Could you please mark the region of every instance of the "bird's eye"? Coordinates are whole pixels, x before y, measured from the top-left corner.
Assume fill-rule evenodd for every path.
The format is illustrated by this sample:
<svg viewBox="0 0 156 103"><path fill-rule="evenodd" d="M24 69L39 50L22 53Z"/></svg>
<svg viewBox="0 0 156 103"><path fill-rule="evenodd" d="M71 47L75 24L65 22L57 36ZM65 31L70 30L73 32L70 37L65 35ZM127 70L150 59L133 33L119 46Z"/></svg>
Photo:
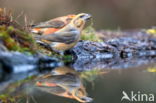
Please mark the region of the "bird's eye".
<svg viewBox="0 0 156 103"><path fill-rule="evenodd" d="M84 16L85 15L81 15L80 18L83 18Z"/></svg>

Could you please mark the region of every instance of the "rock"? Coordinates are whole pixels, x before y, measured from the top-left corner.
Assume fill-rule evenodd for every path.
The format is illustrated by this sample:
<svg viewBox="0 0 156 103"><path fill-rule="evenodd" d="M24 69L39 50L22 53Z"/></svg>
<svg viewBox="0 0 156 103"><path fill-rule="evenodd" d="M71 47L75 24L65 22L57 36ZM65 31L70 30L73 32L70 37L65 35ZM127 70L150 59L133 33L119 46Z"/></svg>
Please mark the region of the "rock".
<svg viewBox="0 0 156 103"><path fill-rule="evenodd" d="M114 48L114 47L103 42L98 42L86 41L82 41L80 42L73 48L71 50L73 54L76 59L94 59L92 58L101 59L105 59L114 58L118 57L118 53L119 54L116 48Z"/></svg>
<svg viewBox="0 0 156 103"><path fill-rule="evenodd" d="M10 77L10 80L19 80L23 78L26 78L28 76L33 75L37 73L41 73L39 72L50 70L58 66L61 66L62 64L59 60L59 59L51 57L45 56L33 55L29 55L18 52L14 52L8 51L9 52L0 51L0 73L1 75L2 73L3 77L2 79L1 77L0 80L4 80L7 78L4 78L5 77L7 77L8 80ZM11 77L12 75L13 77L13 78ZM9 78L8 77L9 76Z"/></svg>
<svg viewBox="0 0 156 103"><path fill-rule="evenodd" d="M155 61L156 53L156 39L152 38L153 39L144 39L140 40L135 38L129 37L119 37L121 38L117 38L109 40L108 40L105 42L101 42L83 41L79 42L75 47L71 49L71 52L74 57L73 64L72 66L77 70L79 71L95 69L96 68L127 68L131 66L136 66L141 65L142 62L144 64Z"/></svg>
<svg viewBox="0 0 156 103"><path fill-rule="evenodd" d="M59 61L58 59L52 57L44 56L40 57L40 56L27 55L19 52L0 52L0 58L1 64L2 64L4 68L3 69L7 72L19 73L20 72L26 72L33 69L38 68L38 69L41 68L52 67L56 67L58 65ZM51 64L52 62L53 64L53 65ZM44 67L43 65L44 63ZM47 65L48 64L50 65Z"/></svg>
<svg viewBox="0 0 156 103"><path fill-rule="evenodd" d="M151 40L149 39L141 40L133 38L127 37L123 37L121 38L120 38L109 40L106 42L108 44L115 47L118 51L121 58L134 57L141 57L146 56L144 57L156 56L156 43L155 41L156 39Z"/></svg>
<svg viewBox="0 0 156 103"><path fill-rule="evenodd" d="M79 42L75 47L71 49L71 53L74 55L75 59L93 59L91 58L98 59L106 59L119 58L117 57L123 58L132 57L149 56L156 56L156 39L143 40L139 40L134 38L126 37L121 37L123 38L118 38L109 40L105 42L101 42L83 41Z"/></svg>

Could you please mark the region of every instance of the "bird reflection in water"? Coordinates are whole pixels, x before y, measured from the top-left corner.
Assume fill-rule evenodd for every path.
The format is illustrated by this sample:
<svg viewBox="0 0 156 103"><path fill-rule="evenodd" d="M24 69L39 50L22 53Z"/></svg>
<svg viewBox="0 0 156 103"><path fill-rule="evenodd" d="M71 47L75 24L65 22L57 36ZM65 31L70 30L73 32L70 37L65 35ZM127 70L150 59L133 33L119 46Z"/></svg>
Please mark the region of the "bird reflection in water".
<svg viewBox="0 0 156 103"><path fill-rule="evenodd" d="M78 100L80 102L91 102L92 100L92 98L88 97L87 98L87 94L84 86L83 85L81 80L78 74L74 69L67 67L59 67L55 69L49 74L47 74L43 76L36 82L36 86L43 91L45 91L49 93L51 93L55 95Z"/></svg>

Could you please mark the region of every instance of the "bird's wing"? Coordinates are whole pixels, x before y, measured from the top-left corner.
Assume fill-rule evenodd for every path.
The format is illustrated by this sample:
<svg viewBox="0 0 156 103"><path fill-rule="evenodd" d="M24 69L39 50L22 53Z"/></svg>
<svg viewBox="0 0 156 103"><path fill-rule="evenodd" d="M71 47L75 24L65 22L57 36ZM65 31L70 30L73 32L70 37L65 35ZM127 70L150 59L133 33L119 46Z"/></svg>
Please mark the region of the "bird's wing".
<svg viewBox="0 0 156 103"><path fill-rule="evenodd" d="M65 43L69 44L73 42L77 39L79 34L80 34L80 31L79 31L75 29L71 29L66 31L60 32L56 32L52 34L46 35L37 36L37 38L35 39L42 40L47 40L53 42L58 42Z"/></svg>
<svg viewBox="0 0 156 103"><path fill-rule="evenodd" d="M76 15L72 14L70 15L64 16L55 18L48 21L39 23L40 24L32 25L33 28L61 28L68 24L75 16Z"/></svg>
<svg viewBox="0 0 156 103"><path fill-rule="evenodd" d="M49 20L51 21L42 22L38 24L34 25L32 25L32 28L61 28L65 26L66 25L65 22L64 22L60 20Z"/></svg>

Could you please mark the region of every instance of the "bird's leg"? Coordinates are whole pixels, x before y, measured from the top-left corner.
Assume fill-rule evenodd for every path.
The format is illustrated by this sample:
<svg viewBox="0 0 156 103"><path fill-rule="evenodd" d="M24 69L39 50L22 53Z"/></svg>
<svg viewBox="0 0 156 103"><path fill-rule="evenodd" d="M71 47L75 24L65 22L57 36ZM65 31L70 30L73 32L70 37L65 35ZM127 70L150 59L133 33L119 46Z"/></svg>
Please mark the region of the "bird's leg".
<svg viewBox="0 0 156 103"><path fill-rule="evenodd" d="M59 55L64 56L64 51L59 51L52 48L52 52L53 51Z"/></svg>
<svg viewBox="0 0 156 103"><path fill-rule="evenodd" d="M64 55L64 51L60 51L53 49L51 45L48 44L41 41L36 41L36 42L47 49L51 51L53 51L57 54L63 56Z"/></svg>
<svg viewBox="0 0 156 103"><path fill-rule="evenodd" d="M51 51L53 51L52 47L48 44L38 40L36 42L43 47Z"/></svg>

